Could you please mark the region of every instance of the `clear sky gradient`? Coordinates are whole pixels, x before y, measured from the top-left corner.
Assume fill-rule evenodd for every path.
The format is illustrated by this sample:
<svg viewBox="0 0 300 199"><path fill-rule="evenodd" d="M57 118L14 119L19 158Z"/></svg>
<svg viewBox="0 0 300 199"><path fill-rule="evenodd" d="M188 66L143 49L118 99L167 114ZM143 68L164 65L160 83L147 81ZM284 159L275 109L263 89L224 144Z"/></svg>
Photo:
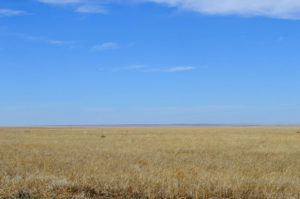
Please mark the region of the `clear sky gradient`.
<svg viewBox="0 0 300 199"><path fill-rule="evenodd" d="M203 0L145 0L141 1L125 0L1 0L0 5L0 125L81 125L104 124L173 124L177 123L194 124L234 124L252 123L269 124L281 123L285 124L300 123L300 1L259 0L217 0L213 1Z"/></svg>

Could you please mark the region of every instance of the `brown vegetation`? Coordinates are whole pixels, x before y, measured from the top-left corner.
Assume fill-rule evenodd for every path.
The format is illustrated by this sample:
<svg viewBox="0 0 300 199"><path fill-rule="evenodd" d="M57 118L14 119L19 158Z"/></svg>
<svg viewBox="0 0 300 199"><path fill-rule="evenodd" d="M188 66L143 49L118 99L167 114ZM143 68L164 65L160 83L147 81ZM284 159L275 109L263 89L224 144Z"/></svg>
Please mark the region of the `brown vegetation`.
<svg viewBox="0 0 300 199"><path fill-rule="evenodd" d="M295 129L247 128L33 128L29 129L15 128L0 128L0 198L8 197L77 198L236 198L270 198L295 199L300 198L300 137L295 133Z"/></svg>

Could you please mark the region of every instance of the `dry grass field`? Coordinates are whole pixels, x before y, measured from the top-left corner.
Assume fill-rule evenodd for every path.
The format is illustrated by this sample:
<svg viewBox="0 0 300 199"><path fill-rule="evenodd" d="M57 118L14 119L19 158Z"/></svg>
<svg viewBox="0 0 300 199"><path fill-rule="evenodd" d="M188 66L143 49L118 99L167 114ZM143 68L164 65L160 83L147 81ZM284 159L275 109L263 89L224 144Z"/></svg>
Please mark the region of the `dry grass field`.
<svg viewBox="0 0 300 199"><path fill-rule="evenodd" d="M125 198L129 199L146 198L225 198L239 199L241 198L300 199L300 138L299 129L293 128L202 128L195 127L117 128L69 128L0 128L0 198Z"/></svg>

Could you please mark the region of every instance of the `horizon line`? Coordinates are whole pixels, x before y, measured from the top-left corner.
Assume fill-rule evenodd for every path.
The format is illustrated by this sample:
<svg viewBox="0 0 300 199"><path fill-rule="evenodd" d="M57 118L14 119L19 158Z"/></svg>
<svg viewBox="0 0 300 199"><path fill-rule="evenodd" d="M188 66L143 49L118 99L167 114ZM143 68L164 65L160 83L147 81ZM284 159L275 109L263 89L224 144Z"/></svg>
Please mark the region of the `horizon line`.
<svg viewBox="0 0 300 199"><path fill-rule="evenodd" d="M56 125L57 124L51 125L0 125L0 128L39 128L56 127L60 128L67 127L73 127L77 128L84 127L300 127L300 123L290 123L292 124L284 123L196 123L192 124L184 123L166 123L162 124L76 124Z"/></svg>

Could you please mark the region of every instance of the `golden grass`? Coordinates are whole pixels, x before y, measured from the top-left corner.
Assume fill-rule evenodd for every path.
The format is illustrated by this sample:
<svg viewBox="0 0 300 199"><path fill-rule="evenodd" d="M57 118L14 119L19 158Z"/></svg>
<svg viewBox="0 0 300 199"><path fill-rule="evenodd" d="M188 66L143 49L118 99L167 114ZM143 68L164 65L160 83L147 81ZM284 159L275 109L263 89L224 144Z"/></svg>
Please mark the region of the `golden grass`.
<svg viewBox="0 0 300 199"><path fill-rule="evenodd" d="M173 128L168 128L0 128L0 198L9 197L74 198L258 198L265 198L300 199L300 136L295 128Z"/></svg>

